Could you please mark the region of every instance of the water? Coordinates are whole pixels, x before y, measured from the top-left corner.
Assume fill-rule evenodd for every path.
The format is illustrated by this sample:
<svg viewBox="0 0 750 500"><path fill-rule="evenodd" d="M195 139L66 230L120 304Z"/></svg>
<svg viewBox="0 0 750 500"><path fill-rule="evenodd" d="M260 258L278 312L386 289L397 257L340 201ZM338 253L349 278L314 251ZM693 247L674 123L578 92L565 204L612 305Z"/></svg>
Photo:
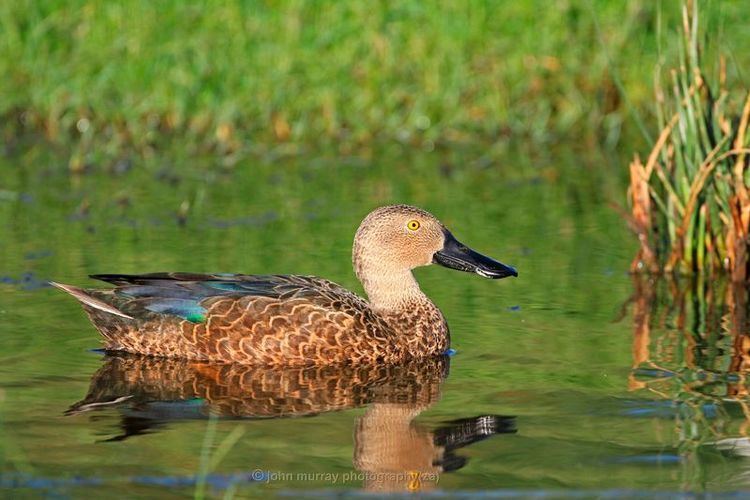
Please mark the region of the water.
<svg viewBox="0 0 750 500"><path fill-rule="evenodd" d="M488 492L493 495L542 494L629 495L636 491L730 492L748 488L750 444L744 437L749 422L743 381L742 328L741 292L721 284L635 282L626 272L636 244L608 200L619 192L610 165L561 153L553 159L509 155L508 165L486 164L481 155L458 151L413 154L406 151L383 151L357 157L289 155L228 165L175 152L118 165L94 164L87 175L71 178L56 155L37 147L17 157L0 159L0 436L3 494L73 497L123 493L133 496L261 496L376 491ZM497 281L435 267L416 271L423 289L442 309L451 326L454 354L447 360L393 370L266 371L105 356L96 350L99 337L73 299L44 285L47 280L86 285L89 273L176 270L204 272L292 273L321 275L361 292L349 265L351 238L360 220L373 206L403 201L427 208L443 220L460 240L519 269L520 278Z"/></svg>

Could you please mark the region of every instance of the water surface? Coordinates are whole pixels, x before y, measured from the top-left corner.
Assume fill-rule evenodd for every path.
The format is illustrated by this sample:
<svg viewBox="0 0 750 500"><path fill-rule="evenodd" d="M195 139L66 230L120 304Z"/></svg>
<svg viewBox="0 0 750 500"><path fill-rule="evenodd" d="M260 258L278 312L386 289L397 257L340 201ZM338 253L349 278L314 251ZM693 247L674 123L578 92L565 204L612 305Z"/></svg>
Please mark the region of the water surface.
<svg viewBox="0 0 750 500"><path fill-rule="evenodd" d="M134 496L264 496L271 492L413 491L572 492L626 494L631 491L735 491L749 487L750 467L742 356L743 307L736 307L736 291L722 284L636 282L626 273L636 244L609 201L618 183L607 178L613 166L563 153L564 169L546 159L510 155L506 165L487 163L481 155L461 151L420 153L386 150L356 157L295 155L281 149L277 157L228 163L171 152L155 158L92 164L84 175L71 177L59 155L39 147L0 161L0 444L2 451L1 489L29 495L84 496L124 492ZM318 274L361 292L350 265L351 239L360 220L372 207L402 201L430 209L467 245L517 267L520 278L495 281L436 267L416 271L423 289L441 307L450 324L455 355L432 366L362 372L267 373L110 357L96 351L99 337L73 299L44 285L48 279L86 286L90 273L166 271ZM594 190L592 177L606 187Z"/></svg>

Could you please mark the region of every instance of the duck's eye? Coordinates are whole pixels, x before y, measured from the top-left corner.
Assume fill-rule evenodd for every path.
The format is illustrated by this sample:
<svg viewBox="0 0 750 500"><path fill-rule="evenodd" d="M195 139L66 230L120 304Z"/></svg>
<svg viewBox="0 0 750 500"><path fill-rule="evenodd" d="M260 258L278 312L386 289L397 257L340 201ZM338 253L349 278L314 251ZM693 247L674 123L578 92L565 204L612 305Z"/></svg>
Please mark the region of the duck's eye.
<svg viewBox="0 0 750 500"><path fill-rule="evenodd" d="M410 230L415 231L419 229L420 228L420 224L419 221L415 220L410 220L407 224L407 228Z"/></svg>

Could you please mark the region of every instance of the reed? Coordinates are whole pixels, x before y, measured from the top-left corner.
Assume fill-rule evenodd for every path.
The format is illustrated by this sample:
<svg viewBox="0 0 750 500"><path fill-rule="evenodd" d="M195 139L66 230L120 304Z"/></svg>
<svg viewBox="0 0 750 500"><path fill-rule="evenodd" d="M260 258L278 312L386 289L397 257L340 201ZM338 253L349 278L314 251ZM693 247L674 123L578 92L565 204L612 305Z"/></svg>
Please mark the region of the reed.
<svg viewBox="0 0 750 500"><path fill-rule="evenodd" d="M728 91L725 57L719 56L712 80L702 55L702 42L706 31L701 27L698 2L686 1L682 7L682 25L678 66L665 75L659 74L656 79L655 90L656 113L661 131L644 164L637 154L629 166L630 180L628 195L631 210L630 222L639 239L640 247L632 265L632 271L669 272L692 274L727 272L735 282L746 281L748 260L747 242L750 207L748 160L748 122L750 115L750 95L745 91L744 104Z"/></svg>

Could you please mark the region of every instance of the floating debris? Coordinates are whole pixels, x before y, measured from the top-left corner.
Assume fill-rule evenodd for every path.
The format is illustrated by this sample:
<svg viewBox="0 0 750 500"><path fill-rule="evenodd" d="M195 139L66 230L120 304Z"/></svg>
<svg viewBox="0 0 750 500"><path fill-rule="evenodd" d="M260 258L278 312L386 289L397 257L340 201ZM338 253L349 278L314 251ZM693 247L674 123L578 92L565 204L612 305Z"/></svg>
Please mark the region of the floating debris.
<svg viewBox="0 0 750 500"><path fill-rule="evenodd" d="M50 250L42 250L38 251L31 251L24 254L24 260L35 260L45 258L54 255L54 252Z"/></svg>
<svg viewBox="0 0 750 500"><path fill-rule="evenodd" d="M25 203L29 203L33 202L33 198L30 194L26 193L20 193L15 191L0 189L0 201L12 202L15 201L21 201Z"/></svg>
<svg viewBox="0 0 750 500"><path fill-rule="evenodd" d="M176 215L178 225L182 227L186 225L191 205L189 200L185 200L181 203Z"/></svg>
<svg viewBox="0 0 750 500"><path fill-rule="evenodd" d="M116 161L110 168L110 172L115 175L123 175L131 170L133 166L132 160L128 158L123 158Z"/></svg>
<svg viewBox="0 0 750 500"><path fill-rule="evenodd" d="M11 276L7 275L0 276L0 284L16 285L21 287L24 290L38 290L38 289L50 287L48 279L40 279L35 276L33 272L28 271L23 273L20 278L15 278Z"/></svg>
<svg viewBox="0 0 750 500"><path fill-rule="evenodd" d="M221 228L227 228L237 226L261 226L269 223L278 220L279 216L277 212L273 211L269 211L258 215L253 215L232 219L209 219L208 224L214 227Z"/></svg>

